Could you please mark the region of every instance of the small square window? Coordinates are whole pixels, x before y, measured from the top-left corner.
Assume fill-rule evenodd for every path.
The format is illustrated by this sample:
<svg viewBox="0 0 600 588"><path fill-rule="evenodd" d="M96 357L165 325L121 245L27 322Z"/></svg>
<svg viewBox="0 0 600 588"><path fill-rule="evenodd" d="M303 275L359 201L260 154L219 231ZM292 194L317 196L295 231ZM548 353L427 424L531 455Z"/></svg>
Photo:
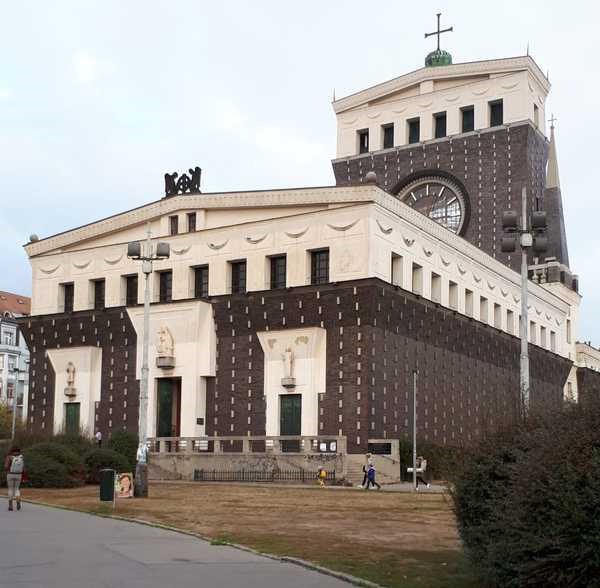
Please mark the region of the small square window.
<svg viewBox="0 0 600 588"><path fill-rule="evenodd" d="M474 130L474 106L469 106L461 109L461 132L465 133L470 132Z"/></svg>
<svg viewBox="0 0 600 588"><path fill-rule="evenodd" d="M178 216L170 216L169 219L169 234L172 235L177 235L178 233Z"/></svg>
<svg viewBox="0 0 600 588"><path fill-rule="evenodd" d="M421 119L418 118L407 121L408 129L408 144L417 143L420 141L420 120Z"/></svg>
<svg viewBox="0 0 600 588"><path fill-rule="evenodd" d="M358 136L358 150L359 154L368 153L369 151L369 133L368 129L364 129L366 130L361 130L357 132Z"/></svg>
<svg viewBox="0 0 600 588"><path fill-rule="evenodd" d="M231 268L231 290L232 294L242 293L246 292L246 262L244 259L243 261L230 262Z"/></svg>
<svg viewBox="0 0 600 588"><path fill-rule="evenodd" d="M503 100L498 100L490 103L489 102L490 124L491 127L499 126L503 124Z"/></svg>
<svg viewBox="0 0 600 588"><path fill-rule="evenodd" d="M188 226L188 232L195 232L196 230L196 214L194 211L193 213L189 213L187 214Z"/></svg>
<svg viewBox="0 0 600 588"><path fill-rule="evenodd" d="M311 252L311 284L316 285L321 284L325 284L329 282L329 249L324 249Z"/></svg>
<svg viewBox="0 0 600 588"><path fill-rule="evenodd" d="M164 271L159 273L159 302L172 302L172 271Z"/></svg>
<svg viewBox="0 0 600 588"><path fill-rule="evenodd" d="M270 257L270 263L271 277L270 281L271 289L281 289L286 287L286 255L281 256Z"/></svg>
<svg viewBox="0 0 600 588"><path fill-rule="evenodd" d="M447 128L446 122L447 118L446 116L446 112L442 112L440 113L434 114L434 121L435 125L434 134L435 138L441 138L446 137L447 133L446 126Z"/></svg>
<svg viewBox="0 0 600 588"><path fill-rule="evenodd" d="M63 311L66 312L72 312L74 303L74 283L68 283L66 284L62 284L64 304Z"/></svg>
<svg viewBox="0 0 600 588"><path fill-rule="evenodd" d="M208 297L209 293L209 265L194 268L194 298L204 298Z"/></svg>
<svg viewBox="0 0 600 588"><path fill-rule="evenodd" d="M93 306L94 310L101 310L105 308L105 280L104 279L100 280L95 280L93 285L94 291L94 301Z"/></svg>
<svg viewBox="0 0 600 588"><path fill-rule="evenodd" d="M389 124L382 127L383 143L383 149L388 149L394 146L394 124Z"/></svg>
<svg viewBox="0 0 600 588"><path fill-rule="evenodd" d="M138 301L138 274L131 275L125 276L126 298L126 306L133 306L137 305Z"/></svg>

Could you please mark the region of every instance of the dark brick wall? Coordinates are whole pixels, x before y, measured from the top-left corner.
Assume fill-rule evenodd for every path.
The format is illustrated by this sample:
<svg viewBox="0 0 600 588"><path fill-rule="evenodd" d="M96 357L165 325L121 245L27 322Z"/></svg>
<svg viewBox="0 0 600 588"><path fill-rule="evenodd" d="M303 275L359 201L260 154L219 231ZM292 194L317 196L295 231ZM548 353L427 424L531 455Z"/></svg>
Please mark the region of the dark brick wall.
<svg viewBox="0 0 600 588"><path fill-rule="evenodd" d="M333 161L333 168L337 185L349 185L363 182L368 171L375 170L380 187L393 194L398 193L402 186L420 174L445 172L456 179L465 187L470 205L470 218L463 235L466 240L516 270L520 272L520 256L500 252L501 216L503 211L509 209L521 210L521 188L527 187L529 209L534 210L537 204L544 209L546 163L549 145L541 133L527 123L447 138ZM555 195L548 192L550 215L548 236L550 240L549 256L567 249L562 210L555 201Z"/></svg>
<svg viewBox="0 0 600 588"><path fill-rule="evenodd" d="M136 333L124 307L118 307L97 311L82 311L63 314L27 317L19 320L21 330L30 350L30 374L28 428L34 432L52 431L55 393L63 393L54 389L55 374L50 361L46 356L45 350L92 345L102 347L101 399L96 408L96 426L107 440L112 431L123 429L138 432L139 382L135 375L136 355Z"/></svg>
<svg viewBox="0 0 600 588"><path fill-rule="evenodd" d="M347 435L350 452L365 451L368 438L395 438L410 434L412 407L412 370L419 367L418 417L423 438L443 444L464 444L515 419L518 413L519 362L520 344L518 339L376 279L369 279L337 285L309 286L286 291L270 291L212 299L217 329L217 370L214 398L207 398L207 430L209 435L265 434L265 405L262 393L264 366L263 352L255 332L273 329L319 326L327 328L327 355L326 392L318 405L320 429L324 434ZM559 404L562 398L562 389L572 362L531 345L532 403Z"/></svg>
<svg viewBox="0 0 600 588"><path fill-rule="evenodd" d="M588 368L577 368L577 382L579 398L582 403L585 403L593 399L600 400L600 372L595 371Z"/></svg>

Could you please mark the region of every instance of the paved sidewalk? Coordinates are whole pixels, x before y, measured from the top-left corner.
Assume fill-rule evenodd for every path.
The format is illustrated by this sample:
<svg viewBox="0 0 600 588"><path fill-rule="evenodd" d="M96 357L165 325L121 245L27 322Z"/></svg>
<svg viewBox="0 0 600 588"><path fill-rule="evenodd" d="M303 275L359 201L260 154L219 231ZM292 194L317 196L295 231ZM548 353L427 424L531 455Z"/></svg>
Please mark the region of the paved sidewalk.
<svg viewBox="0 0 600 588"><path fill-rule="evenodd" d="M178 533L143 525L25 503L21 512L8 512L6 502L0 499L0 588L10 588L193 588L342 588L350 585L345 582L293 564L281 562L225 546L213 546L204 541Z"/></svg>

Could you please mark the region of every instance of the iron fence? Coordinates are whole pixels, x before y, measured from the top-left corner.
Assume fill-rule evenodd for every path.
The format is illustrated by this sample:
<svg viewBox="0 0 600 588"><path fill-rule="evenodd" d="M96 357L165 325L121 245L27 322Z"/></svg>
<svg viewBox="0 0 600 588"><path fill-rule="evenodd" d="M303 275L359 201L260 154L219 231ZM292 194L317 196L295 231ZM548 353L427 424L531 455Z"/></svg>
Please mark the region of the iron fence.
<svg viewBox="0 0 600 588"><path fill-rule="evenodd" d="M317 472L302 470L273 470L269 471L259 470L236 470L194 469L194 481L213 482L295 482L299 483L314 482L317 480ZM331 471L327 471L326 482L334 483L336 479L336 475L335 470Z"/></svg>

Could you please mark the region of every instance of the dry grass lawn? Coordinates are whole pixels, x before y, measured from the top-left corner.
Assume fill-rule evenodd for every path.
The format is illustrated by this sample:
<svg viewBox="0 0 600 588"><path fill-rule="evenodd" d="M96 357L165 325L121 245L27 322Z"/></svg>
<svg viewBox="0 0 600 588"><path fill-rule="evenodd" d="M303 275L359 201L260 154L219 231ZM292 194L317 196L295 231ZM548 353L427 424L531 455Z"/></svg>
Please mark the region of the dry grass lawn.
<svg viewBox="0 0 600 588"><path fill-rule="evenodd" d="M114 514L159 523L195 532L212 538L217 542L226 541L242 544L267 553L299 557L391 587L466 588L478 586L465 561L448 498L438 494L412 494L384 492L363 492L351 489L278 487L255 485L156 483L151 485L149 499L118 500ZM87 487L65 490L25 489L24 498L102 514L112 513L112 507L98 500L98 487Z"/></svg>

